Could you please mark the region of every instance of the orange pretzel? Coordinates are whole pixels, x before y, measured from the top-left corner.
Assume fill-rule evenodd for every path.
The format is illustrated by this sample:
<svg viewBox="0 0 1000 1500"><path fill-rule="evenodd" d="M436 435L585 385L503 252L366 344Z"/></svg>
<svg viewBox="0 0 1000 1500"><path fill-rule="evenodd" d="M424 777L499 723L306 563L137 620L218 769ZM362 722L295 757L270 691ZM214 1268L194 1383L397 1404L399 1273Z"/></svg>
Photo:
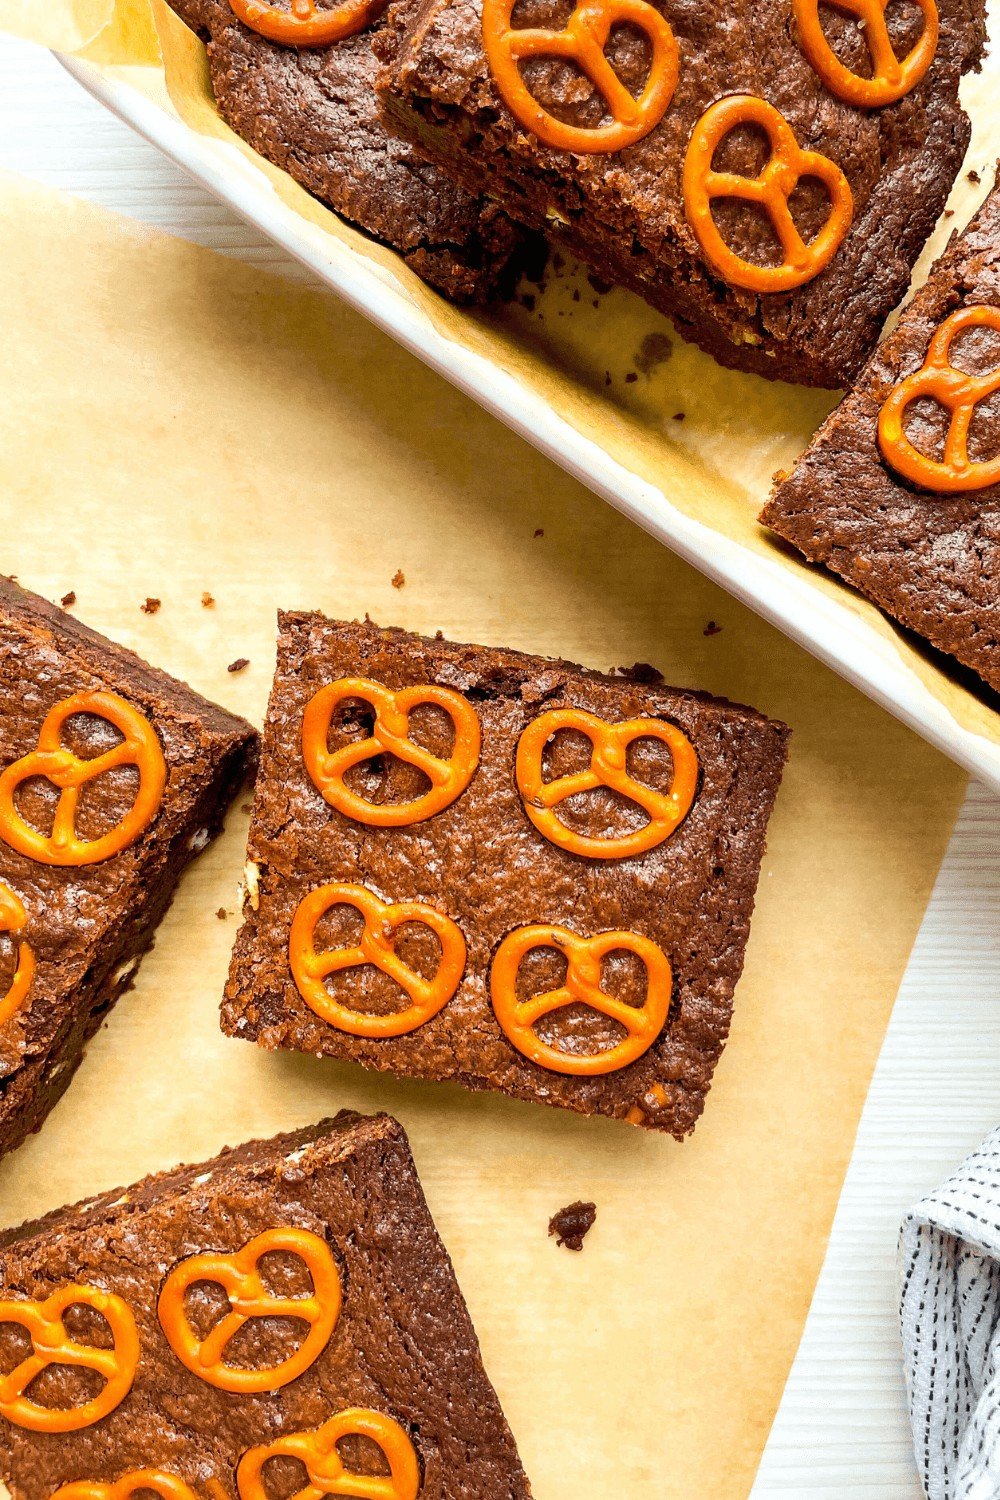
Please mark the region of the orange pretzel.
<svg viewBox="0 0 1000 1500"><path fill-rule="evenodd" d="M812 280L829 264L845 238L853 220L853 196L847 178L833 161L818 152L801 149L786 118L769 103L753 95L732 95L719 100L706 111L694 128L684 162L683 185L686 215L705 255L730 284L761 293L787 292ZM745 260L728 246L713 219L712 201L727 197L741 199L765 207L781 245L784 258L779 266L764 266ZM720 144L734 129L744 125L756 125L767 134L771 155L760 174L754 177L714 170L711 163ZM819 234L807 245L796 228L788 202L802 178L816 178L824 185L831 199L831 211Z"/></svg>
<svg viewBox="0 0 1000 1500"><path fill-rule="evenodd" d="M185 1367L212 1386L231 1393L246 1394L275 1391L301 1376L326 1348L339 1316L342 1298L340 1277L336 1261L323 1239L308 1230L292 1227L271 1229L255 1237L234 1254L204 1253L185 1259L173 1269L163 1285L158 1304L158 1318L171 1349ZM224 1362L226 1346L250 1320L276 1318L298 1319L310 1325L308 1334L298 1349L281 1363L258 1370L237 1367ZM293 1255L303 1260L312 1278L313 1292L306 1297L275 1296L265 1288L258 1269L261 1258L275 1251ZM185 1295L194 1284L206 1282L220 1285L227 1294L231 1310L202 1341L191 1327L185 1308Z"/></svg>
<svg viewBox="0 0 1000 1500"><path fill-rule="evenodd" d="M896 386L880 411L878 426L879 443L883 456L897 473L912 483L941 493L954 494L976 490L1000 482L1000 453L990 461L973 462L968 451L969 430L976 406L1000 390L1000 364L989 374L976 376L963 372L951 363L951 347L956 337L967 329L981 327L1000 332L1000 309L987 306L968 306L953 313L934 332L924 364ZM910 404L924 398L935 401L951 415L942 460L931 459L917 449L904 432L905 413Z"/></svg>
<svg viewBox="0 0 1000 1500"><path fill-rule="evenodd" d="M655 942L632 932L612 931L585 938L560 925L541 924L516 928L500 943L491 968L491 999L498 1022L515 1048L531 1061L554 1072L578 1076L594 1076L613 1072L635 1061L651 1047L666 1022L672 993L672 965ZM610 1048L591 1054L576 1054L542 1041L533 1030L535 1023L554 1012L580 1003L622 1024L628 1035ZM647 994L642 1007L634 1007L609 995L601 988L602 962L611 952L624 950L636 955L647 972ZM567 970L563 985L520 1002L517 998L517 980L521 964L529 952L537 948L552 948L566 956Z"/></svg>
<svg viewBox="0 0 1000 1500"><path fill-rule="evenodd" d="M343 678L319 690L307 705L303 719L302 752L310 777L326 801L345 816L371 826L400 827L428 819L454 802L467 787L478 765L481 742L479 721L473 706L457 692L434 684L423 684L394 691L377 682L360 678ZM388 753L417 768L432 782L428 792L403 803L375 804L348 789L344 776L357 765ZM438 706L450 716L455 730L455 743L447 760L437 756L409 739L409 714L418 706L427 704ZM332 714L343 701L360 698L376 711L371 735L331 753L327 747Z"/></svg>
<svg viewBox="0 0 1000 1500"><path fill-rule="evenodd" d="M134 1496L146 1491L154 1493L162 1500L198 1500L195 1492L180 1477L158 1469L143 1469L126 1473L115 1482L77 1481L63 1485L52 1495L52 1500L133 1500Z"/></svg>
<svg viewBox="0 0 1000 1500"><path fill-rule="evenodd" d="M236 1474L240 1500L270 1500L262 1471L270 1460L283 1457L298 1459L306 1469L308 1482L291 1500L323 1500L327 1496L353 1497L357 1500L417 1500L421 1481L416 1451L406 1431L394 1419L373 1410L354 1408L341 1411L316 1430L289 1434L270 1444L249 1450L240 1460ZM391 1468L388 1476L368 1476L345 1468L336 1444L349 1436L362 1436L377 1444Z"/></svg>
<svg viewBox="0 0 1000 1500"><path fill-rule="evenodd" d="M37 749L9 765L0 776L0 836L19 853L44 865L79 866L101 862L122 851L142 833L159 811L168 772L157 735L146 717L116 694L96 691L78 693L57 703L48 713L40 729ZM107 772L130 765L136 766L141 781L133 806L112 830L92 841L77 837L75 824L80 788ZM66 721L82 713L105 719L121 732L123 739L109 751L84 759L60 743ZM49 781L60 790L51 835L41 834L19 815L14 798L22 784L35 776Z"/></svg>
<svg viewBox="0 0 1000 1500"><path fill-rule="evenodd" d="M668 839L690 810L698 785L698 757L691 743L681 729L661 719L641 718L612 724L589 711L570 708L547 711L532 722L522 734L517 747L515 770L517 784L531 822L549 841L570 852L599 859L621 858L646 852ZM631 834L604 838L576 834L564 825L554 809L569 797L604 786L637 804L648 814L649 822ZM662 793L634 779L627 771L627 751L634 740L653 738L667 745L674 763L670 793ZM542 757L549 739L561 730L576 730L592 742L591 762L588 769L547 781L543 779Z"/></svg>
<svg viewBox="0 0 1000 1500"><path fill-rule="evenodd" d="M935 0L917 0L924 19L922 34L912 49L901 61L895 54L885 18L888 0L823 0L843 13L855 17L866 43L872 64L872 76L865 77L852 71L841 62L825 36L819 12L820 0L792 0L803 52L814 69L833 94L847 102L861 107L874 108L898 101L917 85L926 74L935 56L939 34L939 17Z"/></svg>
<svg viewBox="0 0 1000 1500"><path fill-rule="evenodd" d="M326 46L363 31L376 20L389 0L347 0L330 8L318 9L313 0L292 0L291 10L278 9L267 0L230 0L232 11L243 24L272 41L294 48L310 48Z"/></svg>
<svg viewBox="0 0 1000 1500"><path fill-rule="evenodd" d="M453 996L462 978L466 961L466 943L460 928L451 918L424 902L386 903L366 887L353 884L330 884L310 892L299 904L292 922L289 951L292 974L301 997L320 1018L341 1031L360 1037L383 1038L408 1034L434 1017ZM332 974L366 964L374 966L398 984L410 998L410 1006L399 1012L383 1015L359 1013L331 997L324 982ZM420 923L433 931L441 946L441 961L433 979L427 980L400 959L392 946L393 933L406 923ZM364 929L356 946L317 953L314 945L315 929L324 915L337 905L350 905L364 917Z"/></svg>
<svg viewBox="0 0 1000 1500"><path fill-rule="evenodd" d="M18 1324L30 1338L33 1352L0 1380L0 1415L15 1425L37 1432L64 1434L90 1427L116 1409L132 1387L140 1355L139 1335L131 1309L121 1297L91 1287L68 1284L42 1301L0 1300L0 1323ZM47 1407L33 1402L26 1393L34 1379L51 1365L94 1370L106 1381L98 1396L79 1406L70 1408ZM107 1321L113 1336L112 1349L79 1344L69 1337L63 1319L67 1310L76 1304L91 1307Z"/></svg>
<svg viewBox="0 0 1000 1500"><path fill-rule="evenodd" d="M485 52L499 93L518 122L550 147L580 153L613 152L635 143L651 132L664 116L673 98L679 75L679 54L673 31L662 14L645 0L579 0L563 30L512 27L511 20L516 0L483 0L483 33ZM522 60L534 57L563 58L575 64L605 101L612 122L594 127L577 127L560 120L536 102L519 68ZM618 76L604 52L614 27L626 24L643 31L653 49L649 75L639 98L634 97Z"/></svg>
<svg viewBox="0 0 1000 1500"><path fill-rule="evenodd" d="M20 1012L28 997L34 977L36 964L33 951L24 937L27 924L27 913L19 897L4 883L0 881L0 935L6 934L18 943L18 960L13 977L5 995L0 998L0 1028Z"/></svg>

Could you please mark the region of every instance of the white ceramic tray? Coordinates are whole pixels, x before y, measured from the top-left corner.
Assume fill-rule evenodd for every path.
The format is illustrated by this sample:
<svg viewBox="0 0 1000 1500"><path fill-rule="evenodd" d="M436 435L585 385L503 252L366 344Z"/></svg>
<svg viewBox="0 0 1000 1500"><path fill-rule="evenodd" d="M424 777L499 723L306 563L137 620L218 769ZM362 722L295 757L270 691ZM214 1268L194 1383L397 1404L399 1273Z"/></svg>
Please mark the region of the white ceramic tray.
<svg viewBox="0 0 1000 1500"><path fill-rule="evenodd" d="M755 552L693 518L664 491L635 473L573 425L529 385L464 344L446 336L422 308L370 260L308 220L288 211L265 173L198 132L129 81L127 69L107 72L77 58L59 59L83 87L223 201L298 259L352 306L605 499L776 626L948 755L1000 791L1000 726L979 733L953 711L906 662L894 643L835 593L818 588L807 569L791 570L785 561Z"/></svg>

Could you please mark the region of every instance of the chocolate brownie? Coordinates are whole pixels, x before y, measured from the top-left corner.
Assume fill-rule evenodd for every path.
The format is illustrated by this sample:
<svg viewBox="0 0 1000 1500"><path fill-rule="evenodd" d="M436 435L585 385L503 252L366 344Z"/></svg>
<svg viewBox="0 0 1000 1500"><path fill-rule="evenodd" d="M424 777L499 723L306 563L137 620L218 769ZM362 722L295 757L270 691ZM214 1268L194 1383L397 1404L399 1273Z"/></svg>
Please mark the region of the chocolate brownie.
<svg viewBox="0 0 1000 1500"><path fill-rule="evenodd" d="M0 1237L0 1367L10 1374L0 1385L0 1474L15 1500L49 1500L62 1484L96 1485L65 1500L123 1494L109 1485L146 1470L147 1480L123 1491L168 1500L247 1500L315 1493L434 1500L529 1500L530 1490L512 1436L481 1362L478 1342L446 1251L434 1229L402 1127L386 1115L363 1117L346 1112L313 1128L242 1146L197 1167L184 1167L56 1213ZM75 1369L58 1362L58 1346L70 1337L85 1350ZM26 1386L32 1330L46 1367Z"/></svg>
<svg viewBox="0 0 1000 1500"><path fill-rule="evenodd" d="M397 250L416 273L456 302L482 302L511 290L525 262L541 260L541 241L513 223L488 197L462 189L410 145L393 137L380 121L373 82L378 65L372 53L370 32L362 32L327 47L298 50L269 40L238 21L227 0L169 0L179 17L206 40L213 92L223 118L252 147L346 219Z"/></svg>
<svg viewBox="0 0 1000 1500"><path fill-rule="evenodd" d="M973 670L995 690L1000 690L1000 179L963 234L955 235L897 324L865 368L854 390L825 422L789 477L778 483L760 519L805 554L848 580L889 614ZM952 343L942 356L975 378L944 374L954 391L944 391L961 424L963 402L975 402L967 442L968 465L950 479L941 463L953 409L928 398L926 365L934 338ZM896 412L902 415L902 431L893 438L887 430Z"/></svg>
<svg viewBox="0 0 1000 1500"><path fill-rule="evenodd" d="M248 849L248 892L222 1011L224 1031L262 1045L348 1058L373 1068L630 1120L682 1137L696 1124L729 1028L734 988L741 972L767 824L786 754L786 728L749 709L665 686L651 668L607 676L556 660L298 613L280 615L278 661L268 712Z"/></svg>
<svg viewBox="0 0 1000 1500"><path fill-rule="evenodd" d="M257 736L251 727L8 579L0 578L0 1154L10 1150L41 1125L81 1062L85 1045L115 1001L131 986L142 953L149 947L185 864L219 832L224 811L255 757ZM99 775L87 761L105 756Z"/></svg>
<svg viewBox="0 0 1000 1500"><path fill-rule="evenodd" d="M726 366L827 388L841 386L857 373L876 341L884 320L907 290L913 263L943 207L969 141L970 124L957 99L961 75L979 66L986 36L983 0L940 0L940 35L929 70L899 99L880 108L862 108L833 92L804 53L796 12L810 10L810 0L767 0L762 4L694 6L671 0L630 7L610 0L587 11L564 0L518 0L511 20L505 0L397 0L374 44L385 66L378 83L388 124L448 168L472 191L490 191L515 218L559 237L604 280L629 287L672 318L678 329ZM790 198L792 217L808 244L831 219L831 192L844 203L846 234L834 233L834 254L824 270L809 260L802 284L765 291L736 283L730 266L706 250L694 227L701 190L686 193L685 160L702 183L708 166L746 178L760 174L769 153L759 123L723 129L716 105L742 96L766 101L790 127L799 148L826 157L825 164L798 162L802 175ZM604 101L564 52L571 32L580 46L614 16L604 54L634 97L652 77L650 33L664 36L668 107L648 113L653 129L619 149L561 149L538 134L538 127L575 143L564 131L612 130ZM743 263L774 268L781 260L773 219L763 204L714 194L706 224ZM528 91L516 119L514 85L488 61L484 40L485 7L502 49L523 27L558 31L557 43L521 60L520 76ZM826 61L846 65L857 85L870 70L862 22L823 6ZM929 35L920 9L889 7L889 34L900 57ZM701 152L696 144L712 120L720 124L719 145ZM677 46L678 82L669 97L670 45ZM819 186L817 170L836 180L836 188Z"/></svg>

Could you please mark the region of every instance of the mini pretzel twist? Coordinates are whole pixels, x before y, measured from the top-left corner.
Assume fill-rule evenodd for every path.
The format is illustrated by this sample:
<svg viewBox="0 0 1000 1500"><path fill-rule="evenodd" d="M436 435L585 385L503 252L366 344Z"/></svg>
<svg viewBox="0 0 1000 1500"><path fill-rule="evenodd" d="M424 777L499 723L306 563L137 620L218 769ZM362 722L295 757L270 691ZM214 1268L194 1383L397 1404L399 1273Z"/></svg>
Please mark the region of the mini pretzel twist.
<svg viewBox="0 0 1000 1500"><path fill-rule="evenodd" d="M0 1299L0 1322L21 1326L32 1342L32 1352L0 1381L0 1415L15 1425L35 1432L63 1434L88 1428L114 1411L131 1389L138 1366L140 1347L135 1319L128 1304L118 1296L91 1287L68 1284L42 1301ZM97 1396L73 1408L61 1408L37 1404L26 1394L33 1381L51 1365L94 1370L106 1382ZM81 1344L72 1339L65 1328L64 1315L71 1306L90 1306L107 1321L114 1341L110 1349Z"/></svg>
<svg viewBox="0 0 1000 1500"><path fill-rule="evenodd" d="M896 385L880 412L878 424L879 445L884 458L901 477L923 488L945 494L965 493L1000 483L1000 454L988 461L971 461L968 448L970 426L977 406L1000 391L1000 366L986 375L970 375L951 364L951 348L956 338L965 331L982 327L1000 333L1000 308L978 305L961 308L945 320L933 334L923 366ZM931 399L949 413L949 424L941 460L930 458L915 447L903 429L908 406L921 399Z"/></svg>
<svg viewBox="0 0 1000 1500"><path fill-rule="evenodd" d="M844 240L853 220L853 194L841 169L824 154L801 148L788 121L776 108L757 96L732 94L715 102L694 126L682 173L686 216L706 257L729 284L760 293L786 292L813 280L831 261ZM712 202L719 198L737 198L765 208L782 248L783 260L778 266L764 266L746 260L729 247L713 219ZM756 177L713 169L715 150L734 129L753 124L766 133L771 151L767 163ZM803 178L815 178L823 184L831 200L830 213L816 237L806 245L792 217L788 201Z"/></svg>
<svg viewBox="0 0 1000 1500"><path fill-rule="evenodd" d="M237 1470L237 1486L241 1500L270 1500L263 1471L270 1460L283 1457L298 1459L306 1469L308 1482L291 1500L325 1500L326 1496L352 1497L356 1500L417 1500L420 1484L419 1462L412 1442L402 1426L386 1414L353 1407L340 1412L316 1430L291 1434L244 1453ZM345 1468L336 1444L351 1436L365 1437L377 1445L391 1468L388 1476L365 1475Z"/></svg>
<svg viewBox="0 0 1000 1500"><path fill-rule="evenodd" d="M318 8L313 0L292 0L291 9L281 9L267 0L230 0L232 11L244 25L272 41L293 48L313 48L327 46L363 31L379 17L389 0L347 0L328 8Z"/></svg>
<svg viewBox="0 0 1000 1500"><path fill-rule="evenodd" d="M320 1237L298 1227L269 1229L251 1240L234 1254L206 1253L187 1258L173 1269L163 1285L158 1304L159 1321L171 1349L186 1368L212 1386L231 1393L246 1394L276 1391L302 1375L325 1349L339 1317L342 1295L339 1271L330 1249ZM294 1353L276 1365L254 1370L225 1363L227 1345L252 1319L292 1318L308 1324L308 1334ZM261 1279L259 1261L274 1251L294 1255L304 1262L312 1278L313 1292L305 1297L281 1297L268 1292ZM185 1297L190 1288L199 1282L219 1284L229 1298L230 1312L219 1321L203 1341L192 1328L185 1309Z"/></svg>
<svg viewBox="0 0 1000 1500"><path fill-rule="evenodd" d="M939 36L939 16L935 0L916 0L924 18L921 35L904 59L897 59L886 23L887 0L823 0L843 13L856 18L873 64L870 78L857 74L843 64L827 40L820 17L820 0L792 0L803 52L814 69L833 94L847 102L864 108L876 108L898 101L914 88L926 74L935 57Z"/></svg>
<svg viewBox="0 0 1000 1500"><path fill-rule="evenodd" d="M481 742L480 722L472 705L456 691L433 684L422 684L394 691L377 682L361 678L343 678L320 689L306 707L303 719L302 752L309 775L328 804L355 821L378 827L400 827L428 819L454 802L468 786L478 765ZM420 770L432 784L426 793L404 802L376 804L348 789L344 778L355 766L388 753ZM451 755L441 758L409 738L409 716L418 706L433 705L443 709L453 722L455 737ZM333 714L339 705L347 700L362 700L376 711L371 736L329 752L328 739Z"/></svg>
<svg viewBox="0 0 1000 1500"><path fill-rule="evenodd" d="M639 1059L655 1041L665 1025L671 1001L673 970L665 953L649 939L633 932L615 931L584 937L560 925L542 924L516 928L499 945L491 968L491 999L498 1022L514 1047L532 1062L551 1071L574 1076L596 1076L616 1071ZM549 1015L579 1003L619 1023L627 1031L624 1038L611 1047L589 1055L570 1051L543 1041L533 1029L537 1023ZM606 993L601 987L603 961L614 951L632 952L643 963L647 976L647 994L641 1007L633 1006ZM516 994L520 966L530 951L540 948L553 948L567 959L567 971L562 986L519 1001Z"/></svg>
<svg viewBox="0 0 1000 1500"><path fill-rule="evenodd" d="M460 928L449 916L422 902L386 903L366 887L353 884L328 884L309 893L298 906L291 927L289 950L291 971L301 997L320 1018L341 1031L360 1037L383 1038L407 1034L437 1015L454 994L462 978L466 961L466 943ZM373 965L402 988L411 1001L402 1011L382 1015L357 1012L331 996L325 982L332 974L364 965ZM434 977L428 980L411 968L396 954L392 940L396 931L406 923L418 923L432 930L441 947L441 959ZM365 922L358 942L351 947L316 953L315 928L326 913L340 904L355 908Z"/></svg>
<svg viewBox="0 0 1000 1500"><path fill-rule="evenodd" d="M177 1476L160 1469L145 1468L127 1473L114 1482L76 1481L64 1485L55 1492L50 1500L133 1500L134 1496L147 1491L159 1496L161 1500L198 1500L196 1494L188 1484Z"/></svg>
<svg viewBox="0 0 1000 1500"><path fill-rule="evenodd" d="M24 936L28 920L24 905L14 891L4 883L0 881L0 934L7 934L17 945L17 960L14 973L6 992L0 999L0 1029L20 1012L28 999L36 968L34 953Z"/></svg>
<svg viewBox="0 0 1000 1500"><path fill-rule="evenodd" d="M145 716L119 696L107 691L80 692L54 705L42 723L36 749L8 766L0 776L0 835L14 850L39 863L55 866L81 866L101 862L122 851L142 833L159 812L167 777L167 768L157 735ZM75 827L80 791L84 786L111 771L133 765L139 773L139 787L133 805L116 826L94 840L79 838ZM66 722L76 715L90 715L107 720L123 735L122 740L107 751L90 758L81 757L60 742ZM50 835L44 835L24 820L14 803L17 791L30 778L44 778L60 791Z"/></svg>
<svg viewBox="0 0 1000 1500"><path fill-rule="evenodd" d="M668 839L691 809L698 784L698 758L690 741L680 729L663 719L641 718L613 724L585 710L568 708L547 711L529 724L518 742L515 766L516 781L529 819L546 839L569 852L597 859L618 859L646 852ZM606 787L640 806L650 821L633 833L604 838L573 833L557 816L556 808L573 795ZM550 739L562 730L575 730L589 738L592 748L590 765L584 770L549 781L543 780L543 753ZM627 770L627 753L632 742L650 738L667 745L673 764L671 787L666 794L637 781Z"/></svg>
<svg viewBox="0 0 1000 1500"><path fill-rule="evenodd" d="M645 0L579 0L563 30L544 28L514 28L511 17L517 0L483 0L483 36L486 55L500 95L518 122L550 147L579 153L614 152L637 142L652 131L668 110L678 82L679 60L677 44L672 29L661 13ZM541 57L559 58L574 63L603 98L612 121L595 127L573 126L559 119L538 103L519 70L522 60ZM613 27L627 24L645 33L652 51L649 76L639 97L634 97L616 73L605 52Z"/></svg>

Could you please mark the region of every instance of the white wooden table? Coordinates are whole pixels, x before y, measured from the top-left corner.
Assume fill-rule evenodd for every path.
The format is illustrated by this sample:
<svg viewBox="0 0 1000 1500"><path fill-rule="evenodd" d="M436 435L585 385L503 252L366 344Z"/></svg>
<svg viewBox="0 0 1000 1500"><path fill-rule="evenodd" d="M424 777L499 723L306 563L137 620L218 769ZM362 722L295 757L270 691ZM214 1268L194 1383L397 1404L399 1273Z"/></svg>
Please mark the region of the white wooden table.
<svg viewBox="0 0 1000 1500"><path fill-rule="evenodd" d="M920 1500L905 1413L896 1320L895 1241L905 1208L945 1173L1000 1120L1000 801L976 785L972 786L905 979L867 1106L825 1265L798 1358L754 1489L754 1498L848 1496L856 1500ZM178 170L89 99L47 55L0 37L0 169L14 170L221 251L304 278L307 273L182 175Z"/></svg>

